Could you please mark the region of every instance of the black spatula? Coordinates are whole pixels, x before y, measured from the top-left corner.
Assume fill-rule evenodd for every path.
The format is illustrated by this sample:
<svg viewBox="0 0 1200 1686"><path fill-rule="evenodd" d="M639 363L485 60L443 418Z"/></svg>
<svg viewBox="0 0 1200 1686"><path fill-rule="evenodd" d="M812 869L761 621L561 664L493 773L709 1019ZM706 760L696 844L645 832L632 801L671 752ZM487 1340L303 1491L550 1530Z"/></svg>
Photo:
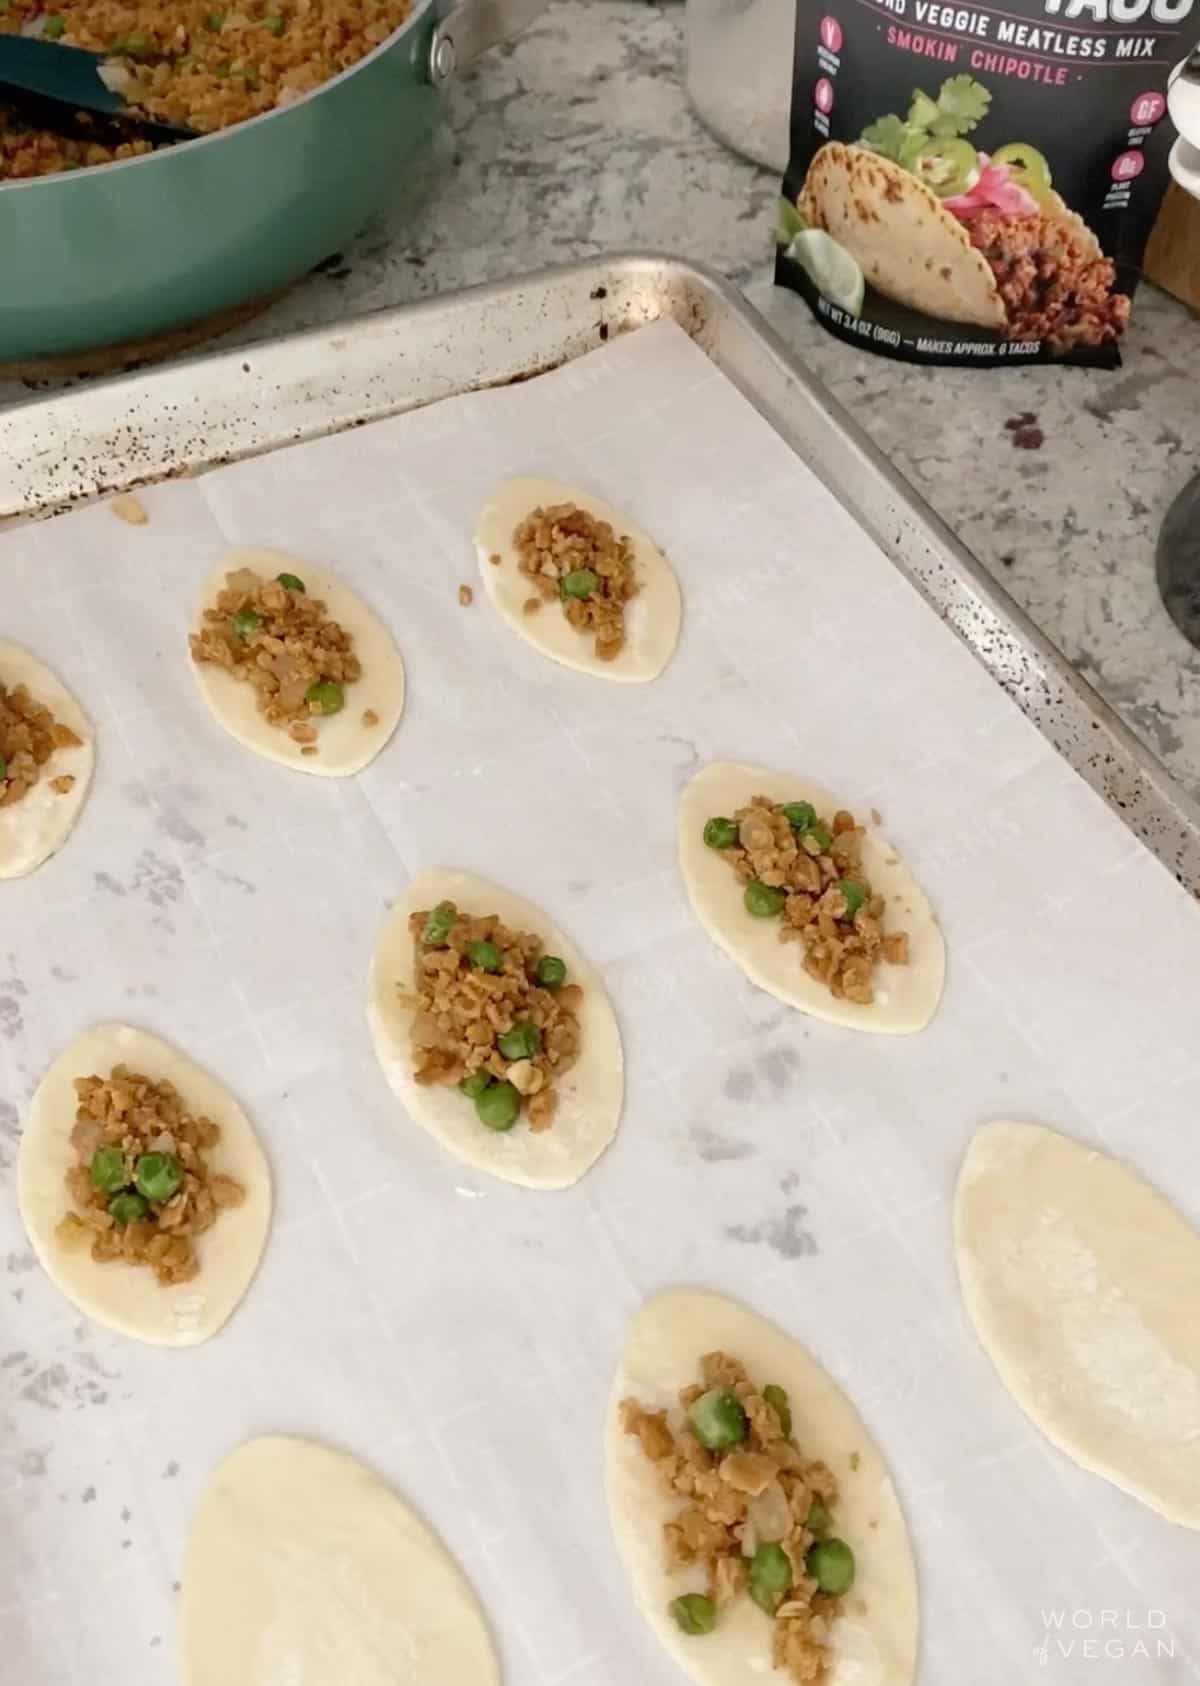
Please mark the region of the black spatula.
<svg viewBox="0 0 1200 1686"><path fill-rule="evenodd" d="M195 131L149 118L130 109L121 95L107 87L99 72L106 56L41 38L0 33L0 99L27 112L31 117L49 127L75 129L74 114L85 113L128 137L132 134L157 144L171 144L195 138ZM94 126L86 132L96 139Z"/></svg>

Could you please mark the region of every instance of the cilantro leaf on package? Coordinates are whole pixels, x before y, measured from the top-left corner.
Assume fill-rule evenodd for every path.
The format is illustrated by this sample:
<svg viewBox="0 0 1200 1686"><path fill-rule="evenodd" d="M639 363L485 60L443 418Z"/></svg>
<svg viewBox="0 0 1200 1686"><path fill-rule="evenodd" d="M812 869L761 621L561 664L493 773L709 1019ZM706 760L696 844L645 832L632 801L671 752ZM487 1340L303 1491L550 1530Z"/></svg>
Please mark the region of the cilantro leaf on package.
<svg viewBox="0 0 1200 1686"><path fill-rule="evenodd" d="M908 115L908 125L915 129L928 129L938 116L938 104L920 89L914 89Z"/></svg>
<svg viewBox="0 0 1200 1686"><path fill-rule="evenodd" d="M937 96L938 118L931 126L932 133L941 137L966 134L978 124L987 113L992 97L988 89L968 75L962 74L945 80Z"/></svg>
<svg viewBox="0 0 1200 1686"><path fill-rule="evenodd" d="M859 144L866 148L899 163L901 150L907 138L907 125L897 116L889 113L871 124L861 133Z"/></svg>

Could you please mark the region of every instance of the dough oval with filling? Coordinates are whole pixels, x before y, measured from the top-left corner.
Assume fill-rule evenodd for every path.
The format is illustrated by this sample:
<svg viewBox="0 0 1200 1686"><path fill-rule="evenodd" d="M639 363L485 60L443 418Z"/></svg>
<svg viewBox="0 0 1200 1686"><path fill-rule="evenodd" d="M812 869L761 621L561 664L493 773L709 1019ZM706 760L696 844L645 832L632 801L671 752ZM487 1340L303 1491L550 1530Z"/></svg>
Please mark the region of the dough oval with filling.
<svg viewBox="0 0 1200 1686"><path fill-rule="evenodd" d="M665 669L676 647L683 615L679 582L661 550L610 505L568 485L540 478L520 477L501 483L480 514L475 532L480 575L487 594L503 620L543 655L569 668L617 682L638 683L651 681ZM538 596L531 578L519 570L514 532L536 508L571 503L629 540L639 591L625 606L625 644L615 658L606 661L596 654L592 634L575 629L555 599L544 600L537 611L528 613L525 606Z"/></svg>
<svg viewBox="0 0 1200 1686"><path fill-rule="evenodd" d="M1000 1120L982 1126L969 1145L958 1179L954 1219L957 1266L964 1303L983 1347L1019 1406L1060 1451L1176 1523L1200 1529L1200 1325L1196 1313L1196 1286L1200 1281L1200 1237L1164 1198L1118 1160L1048 1128Z"/></svg>
<svg viewBox="0 0 1200 1686"><path fill-rule="evenodd" d="M701 1384L702 1356L720 1353L741 1362L754 1386L783 1388L791 1416L791 1434L805 1461L825 1463L838 1483L830 1530L852 1548L855 1577L832 1628L825 1686L912 1686L918 1653L919 1611L916 1569L909 1533L886 1462L849 1400L822 1366L802 1346L768 1321L724 1296L694 1290L670 1290L645 1303L630 1328L613 1387L605 1428L606 1484L612 1527L639 1609L661 1642L698 1686L742 1686L759 1679L792 1686L793 1674L773 1667L774 1620L743 1591L716 1609L715 1625L707 1632L683 1632L669 1608L678 1597L709 1592L706 1570L697 1562L669 1569L663 1531L689 1502L681 1493L669 1490L635 1433L628 1432L622 1405L627 1399L648 1412L667 1412L667 1424L677 1436L685 1421L679 1392Z"/></svg>
<svg viewBox="0 0 1200 1686"><path fill-rule="evenodd" d="M0 879L17 878L31 873L59 849L74 828L86 799L94 767L92 727L75 699L48 668L20 645L0 640L0 683L8 692L24 685L33 701L49 709L55 720L82 741L77 745L56 746L48 761L40 767L38 781L18 800L0 807ZM68 789L55 789L52 780L72 780Z"/></svg>
<svg viewBox="0 0 1200 1686"><path fill-rule="evenodd" d="M500 1666L480 1605L461 1569L425 1522L386 1485L352 1457L300 1438L266 1437L241 1445L211 1476L193 1517L183 1568L179 1626L179 1661L182 1686L388 1686L499 1686Z"/></svg>
<svg viewBox="0 0 1200 1686"><path fill-rule="evenodd" d="M35 1253L53 1284L86 1315L126 1336L156 1345L177 1347L198 1344L217 1332L241 1301L254 1276L267 1239L271 1209L270 1171L249 1119L226 1089L185 1055L156 1036L123 1024L100 1024L84 1032L53 1062L34 1094L23 1129L18 1156L18 1204ZM235 1180L244 1189L243 1203L221 1210L212 1226L193 1238L199 1270L192 1280L163 1287L150 1267L119 1260L96 1262L87 1246L67 1246L58 1227L72 1207L63 1179L78 1160L71 1142L77 1107L75 1079L97 1075L107 1079L116 1065L174 1086L187 1113L217 1123L221 1137L205 1155L208 1172Z"/></svg>
<svg viewBox="0 0 1200 1686"><path fill-rule="evenodd" d="M805 972L800 941L781 942L779 918L757 918L746 912L742 886L721 850L704 843L704 825L715 816L731 817L760 795L777 804L808 803L821 816L830 818L844 805L818 784L777 771L732 763L714 763L697 773L684 790L679 806L678 849L682 875L694 913L707 933L756 985L782 1001L814 1017L852 1029L888 1034L917 1032L931 1021L942 996L945 972L945 941L930 903L897 852L869 826L861 850L862 869L874 892L885 897L884 932L902 931L909 937L907 964L880 963L874 979L874 1001L864 1005L832 994L827 984Z"/></svg>
<svg viewBox="0 0 1200 1686"><path fill-rule="evenodd" d="M368 1016L376 1053L391 1088L412 1118L462 1161L508 1181L534 1189L560 1189L577 1181L603 1153L617 1132L623 1101L623 1051L617 1020L601 978L567 937L533 903L460 870L430 869L415 878L389 912L372 959L368 991ZM532 934L542 942L544 953L565 961L567 981L581 987L579 1054L573 1065L553 1084L559 1096L551 1127L535 1132L522 1116L510 1130L495 1131L480 1123L473 1102L455 1086L416 1084L411 1035L416 1014L412 998L416 953L408 922L414 912L433 909L445 901L472 917L496 915L508 929Z"/></svg>
<svg viewBox="0 0 1200 1686"><path fill-rule="evenodd" d="M345 706L337 713L310 719L316 730L316 753L305 754L306 745L293 740L285 726L271 724L258 708L256 688L214 663L189 659L199 692L216 720L241 745L268 760L314 776L345 777L363 770L387 744L402 717L405 698L405 673L400 653L390 632L351 588L320 566L262 547L241 547L229 552L206 582L199 601L193 630L203 625L203 612L214 604L230 573L247 568L271 581L284 572L303 581L307 598L323 601L327 615L353 637L353 649L362 667L361 677L345 688Z"/></svg>

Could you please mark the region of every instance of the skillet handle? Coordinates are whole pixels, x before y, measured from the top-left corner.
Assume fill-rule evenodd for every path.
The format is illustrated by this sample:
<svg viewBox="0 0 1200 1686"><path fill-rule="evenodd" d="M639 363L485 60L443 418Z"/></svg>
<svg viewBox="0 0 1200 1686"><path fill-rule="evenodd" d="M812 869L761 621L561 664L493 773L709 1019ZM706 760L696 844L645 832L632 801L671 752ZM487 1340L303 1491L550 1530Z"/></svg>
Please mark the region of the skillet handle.
<svg viewBox="0 0 1200 1686"><path fill-rule="evenodd" d="M460 0L447 13L436 27L430 45L428 67L429 78L435 87L441 87L488 49L516 37L538 17L549 0Z"/></svg>

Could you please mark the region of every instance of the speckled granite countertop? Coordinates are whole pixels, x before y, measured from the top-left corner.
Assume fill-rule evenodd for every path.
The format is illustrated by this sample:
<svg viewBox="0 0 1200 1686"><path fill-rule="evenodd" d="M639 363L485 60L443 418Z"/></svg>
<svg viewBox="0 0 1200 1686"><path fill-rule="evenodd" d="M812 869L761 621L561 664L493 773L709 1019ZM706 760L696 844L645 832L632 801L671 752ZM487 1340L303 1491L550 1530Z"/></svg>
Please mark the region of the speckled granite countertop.
<svg viewBox="0 0 1200 1686"><path fill-rule="evenodd" d="M240 333L244 341L607 250L650 246L696 259L736 279L948 523L1193 793L1200 794L1200 663L1163 611L1153 578L1153 544L1170 499L1200 467L1195 378L1200 369L1200 322L1151 288L1140 293L1122 371L1112 373L1050 368L990 371L925 370L872 357L825 336L796 297L775 292L766 279L777 180L728 153L692 116L682 88L682 6L634 0L557 0L520 43L491 54L449 96L450 123L437 148L431 194L406 198L334 263ZM1035 411L1046 442L1036 451L1016 450L1004 421L1023 411ZM0 384L0 402L29 393Z"/></svg>

